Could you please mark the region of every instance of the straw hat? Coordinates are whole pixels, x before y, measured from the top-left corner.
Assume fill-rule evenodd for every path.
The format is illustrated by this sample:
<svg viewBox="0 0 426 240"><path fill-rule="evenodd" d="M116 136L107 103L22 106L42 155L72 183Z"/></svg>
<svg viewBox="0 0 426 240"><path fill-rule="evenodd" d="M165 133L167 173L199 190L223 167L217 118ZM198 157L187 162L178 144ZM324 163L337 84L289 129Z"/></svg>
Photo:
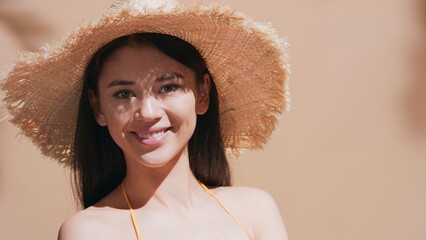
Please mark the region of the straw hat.
<svg viewBox="0 0 426 240"><path fill-rule="evenodd" d="M81 92L83 72L89 60L99 48L118 37L139 32L154 32L173 35L187 41L197 48L204 58L216 84L219 97L222 131L226 148L232 152L242 149L259 149L266 143L277 124L277 118L288 106L288 98L286 83L289 74L287 65L286 44L271 27L257 23L244 15L226 7L215 5L206 6L196 5L179 5L171 1L125 1L121 0L113 4L99 20L81 26L56 45L43 47L39 52L23 54L13 67L1 77L1 87L4 92L5 105L10 114L10 121L21 129L23 134L32 140L44 155L53 158L66 165L72 161L72 148L76 123L77 110Z"/></svg>

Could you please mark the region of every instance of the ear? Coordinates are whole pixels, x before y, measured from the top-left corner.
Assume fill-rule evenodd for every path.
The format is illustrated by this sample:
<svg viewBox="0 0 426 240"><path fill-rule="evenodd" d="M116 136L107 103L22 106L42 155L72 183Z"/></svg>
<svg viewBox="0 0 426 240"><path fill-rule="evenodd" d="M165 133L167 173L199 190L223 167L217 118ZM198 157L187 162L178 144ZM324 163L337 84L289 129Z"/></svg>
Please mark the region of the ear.
<svg viewBox="0 0 426 240"><path fill-rule="evenodd" d="M211 79L209 74L207 73L206 72L203 76L203 83L199 86L199 90L197 98L196 108L196 112L198 115L202 115L207 112L209 105L209 99L210 91Z"/></svg>
<svg viewBox="0 0 426 240"><path fill-rule="evenodd" d="M101 108L101 106L99 100L95 95L93 91L94 90L89 90L88 94L89 96L90 105L94 115L97 122L100 126L107 126L106 118L105 117Z"/></svg>

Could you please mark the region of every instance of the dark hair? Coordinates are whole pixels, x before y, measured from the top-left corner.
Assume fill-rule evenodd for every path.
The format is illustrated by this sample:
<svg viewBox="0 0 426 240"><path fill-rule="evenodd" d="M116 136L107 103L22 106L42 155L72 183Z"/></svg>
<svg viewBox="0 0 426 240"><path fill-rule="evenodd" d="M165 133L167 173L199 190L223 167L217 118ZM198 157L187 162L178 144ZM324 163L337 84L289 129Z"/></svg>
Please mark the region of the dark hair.
<svg viewBox="0 0 426 240"><path fill-rule="evenodd" d="M89 100L88 92L92 90L97 97L98 93L98 79L105 59L122 47L133 44L141 44L147 41L153 44L163 53L188 67L194 71L198 85L202 83L204 74L208 73L211 79L210 101L208 110L205 114L197 116L196 127L188 146L190 166L195 178L210 187L227 186L231 185L230 170L225 154L223 141L220 130L219 105L217 90L203 58L194 46L179 38L169 35L154 33L137 33L118 38L107 44L97 51L89 62L84 75L84 79L78 113L74 145L74 159L72 163L74 192L81 205L86 208L96 203L117 187L125 177L126 171L126 165L123 152L113 140L106 127L99 126L96 121Z"/></svg>

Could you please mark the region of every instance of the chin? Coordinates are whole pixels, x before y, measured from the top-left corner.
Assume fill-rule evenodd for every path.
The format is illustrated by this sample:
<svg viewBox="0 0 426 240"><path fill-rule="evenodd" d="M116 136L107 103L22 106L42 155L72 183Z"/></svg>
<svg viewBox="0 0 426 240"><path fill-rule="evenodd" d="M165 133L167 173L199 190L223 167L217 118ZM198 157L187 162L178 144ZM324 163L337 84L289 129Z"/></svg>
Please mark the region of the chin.
<svg viewBox="0 0 426 240"><path fill-rule="evenodd" d="M166 165L169 165L167 164L171 161L164 161L152 160L152 161L148 159L149 160L143 159L142 159L138 162L142 165L149 168L160 168Z"/></svg>
<svg viewBox="0 0 426 240"><path fill-rule="evenodd" d="M180 153L176 154L166 154L168 153L157 154L153 152L149 153L147 153L140 156L138 160L138 162L146 167L154 168L158 168L163 167L167 165L172 164L174 165L180 158L181 154Z"/></svg>

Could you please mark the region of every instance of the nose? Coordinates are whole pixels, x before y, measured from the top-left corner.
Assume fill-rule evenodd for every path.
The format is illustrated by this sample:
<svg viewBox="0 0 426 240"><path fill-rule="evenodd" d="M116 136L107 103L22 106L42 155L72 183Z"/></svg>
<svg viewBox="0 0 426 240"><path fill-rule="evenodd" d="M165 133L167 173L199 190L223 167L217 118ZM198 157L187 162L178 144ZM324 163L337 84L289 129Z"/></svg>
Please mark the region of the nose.
<svg viewBox="0 0 426 240"><path fill-rule="evenodd" d="M135 104L137 104L135 114L134 116L135 120L139 120L147 122L151 122L160 119L162 115L162 110L160 105L158 101L155 97L151 96L146 96L146 97L142 99Z"/></svg>

